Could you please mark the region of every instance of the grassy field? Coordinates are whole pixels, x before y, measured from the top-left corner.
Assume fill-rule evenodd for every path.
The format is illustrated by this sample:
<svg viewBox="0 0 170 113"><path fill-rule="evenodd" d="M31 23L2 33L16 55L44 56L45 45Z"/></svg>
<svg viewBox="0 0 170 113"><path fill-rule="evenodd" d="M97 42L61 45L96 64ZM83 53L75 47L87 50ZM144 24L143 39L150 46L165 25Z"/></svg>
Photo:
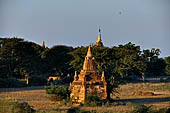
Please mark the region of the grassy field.
<svg viewBox="0 0 170 113"><path fill-rule="evenodd" d="M167 82L159 80L158 82L151 82L135 83L131 83L124 85L120 85L119 89L118 87L117 90L119 92L112 95L113 101L111 106L92 107L80 107L80 109L91 111L102 112L115 112L113 113L120 112L127 112L132 110L134 105L139 104L143 104L147 106L151 106L156 109L165 108L166 108L170 107L170 82ZM67 106L58 106L60 105L49 100L47 95L45 94L45 90L41 87L29 87L27 88L16 88L0 89L0 112L2 113L6 111L3 111L5 107L9 107L7 103L20 102L27 102L37 110L42 111L46 111L50 113L54 113L65 112L71 107Z"/></svg>

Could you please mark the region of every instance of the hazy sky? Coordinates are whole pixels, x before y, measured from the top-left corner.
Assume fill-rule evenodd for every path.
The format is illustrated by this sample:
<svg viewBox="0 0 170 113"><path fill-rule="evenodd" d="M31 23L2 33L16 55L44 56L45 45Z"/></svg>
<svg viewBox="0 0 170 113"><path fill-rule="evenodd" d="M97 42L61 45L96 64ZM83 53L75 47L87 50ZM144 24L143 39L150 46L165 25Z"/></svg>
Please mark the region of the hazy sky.
<svg viewBox="0 0 170 113"><path fill-rule="evenodd" d="M0 0L0 37L10 37L17 36L25 39L40 44L44 41L49 48L55 45L67 45L75 47L78 46L86 46L90 43L94 43L97 39L98 35L98 27L101 26L102 32L102 39L105 46L116 46L121 44L125 44L131 42L142 47L142 49L160 48L162 52L161 57L170 56L170 0Z"/></svg>

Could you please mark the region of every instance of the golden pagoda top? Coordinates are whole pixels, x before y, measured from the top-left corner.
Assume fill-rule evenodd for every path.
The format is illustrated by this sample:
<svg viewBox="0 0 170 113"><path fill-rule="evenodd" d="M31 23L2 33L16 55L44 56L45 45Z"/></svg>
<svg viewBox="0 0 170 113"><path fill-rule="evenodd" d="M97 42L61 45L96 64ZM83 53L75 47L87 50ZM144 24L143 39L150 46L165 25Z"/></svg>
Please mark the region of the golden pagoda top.
<svg viewBox="0 0 170 113"><path fill-rule="evenodd" d="M101 37L101 30L99 26L99 30L98 39L96 42L96 43L101 42L102 42Z"/></svg>
<svg viewBox="0 0 170 113"><path fill-rule="evenodd" d="M98 39L96 42L95 46L98 46L103 47L103 44L101 38L101 30L99 26L99 30Z"/></svg>

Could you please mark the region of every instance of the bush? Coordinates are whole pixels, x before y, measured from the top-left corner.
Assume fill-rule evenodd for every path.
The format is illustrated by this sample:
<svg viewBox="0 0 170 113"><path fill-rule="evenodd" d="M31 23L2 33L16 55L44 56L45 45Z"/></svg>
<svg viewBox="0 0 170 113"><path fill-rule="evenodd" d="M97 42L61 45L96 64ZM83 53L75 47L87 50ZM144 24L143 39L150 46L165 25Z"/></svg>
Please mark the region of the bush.
<svg viewBox="0 0 170 113"><path fill-rule="evenodd" d="M170 113L170 108L163 108L159 110L158 113Z"/></svg>
<svg viewBox="0 0 170 113"><path fill-rule="evenodd" d="M81 110L77 107L73 107L69 109L68 109L67 113L79 113L80 111Z"/></svg>
<svg viewBox="0 0 170 113"><path fill-rule="evenodd" d="M149 107L142 105L137 105L137 107L136 105L131 113L170 113L170 108L164 108L157 110L155 110L150 107Z"/></svg>
<svg viewBox="0 0 170 113"><path fill-rule="evenodd" d="M148 113L149 107L148 107L144 105L137 105L132 109L134 110L130 113Z"/></svg>
<svg viewBox="0 0 170 113"><path fill-rule="evenodd" d="M68 109L67 113L92 113L89 111L81 110L77 107L73 107L69 109Z"/></svg>
<svg viewBox="0 0 170 113"><path fill-rule="evenodd" d="M99 97L95 95L91 95L87 97L86 96L85 105L88 106L92 107L96 106L100 106L102 103Z"/></svg>
<svg viewBox="0 0 170 113"><path fill-rule="evenodd" d="M52 84L49 86L45 86L46 93L51 95L49 95L51 99L51 100L55 101L68 100L69 96L69 92L68 88L64 87L65 86L61 86L55 87L57 86Z"/></svg>
<svg viewBox="0 0 170 113"><path fill-rule="evenodd" d="M49 86L45 86L46 94L56 94L56 85L52 84Z"/></svg>
<svg viewBox="0 0 170 113"><path fill-rule="evenodd" d="M10 113L35 113L35 111L28 103L24 102L20 103L17 103L12 105L10 111Z"/></svg>

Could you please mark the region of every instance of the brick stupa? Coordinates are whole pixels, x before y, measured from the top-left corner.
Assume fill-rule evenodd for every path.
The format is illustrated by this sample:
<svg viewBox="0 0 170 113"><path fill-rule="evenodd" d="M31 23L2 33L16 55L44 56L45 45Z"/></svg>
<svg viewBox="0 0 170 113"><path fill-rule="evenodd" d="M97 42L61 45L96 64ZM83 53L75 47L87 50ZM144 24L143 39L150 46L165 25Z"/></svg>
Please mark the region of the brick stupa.
<svg viewBox="0 0 170 113"><path fill-rule="evenodd" d="M107 84L105 80L104 72L102 72L102 75L100 75L93 57L92 58L91 49L90 45L89 45L87 54L84 61L83 68L80 72L79 76L75 70L74 80L71 84L70 82L70 97L73 103L80 104L84 104L85 102L86 97L90 95L96 95L100 97L102 99L106 99L107 97Z"/></svg>

